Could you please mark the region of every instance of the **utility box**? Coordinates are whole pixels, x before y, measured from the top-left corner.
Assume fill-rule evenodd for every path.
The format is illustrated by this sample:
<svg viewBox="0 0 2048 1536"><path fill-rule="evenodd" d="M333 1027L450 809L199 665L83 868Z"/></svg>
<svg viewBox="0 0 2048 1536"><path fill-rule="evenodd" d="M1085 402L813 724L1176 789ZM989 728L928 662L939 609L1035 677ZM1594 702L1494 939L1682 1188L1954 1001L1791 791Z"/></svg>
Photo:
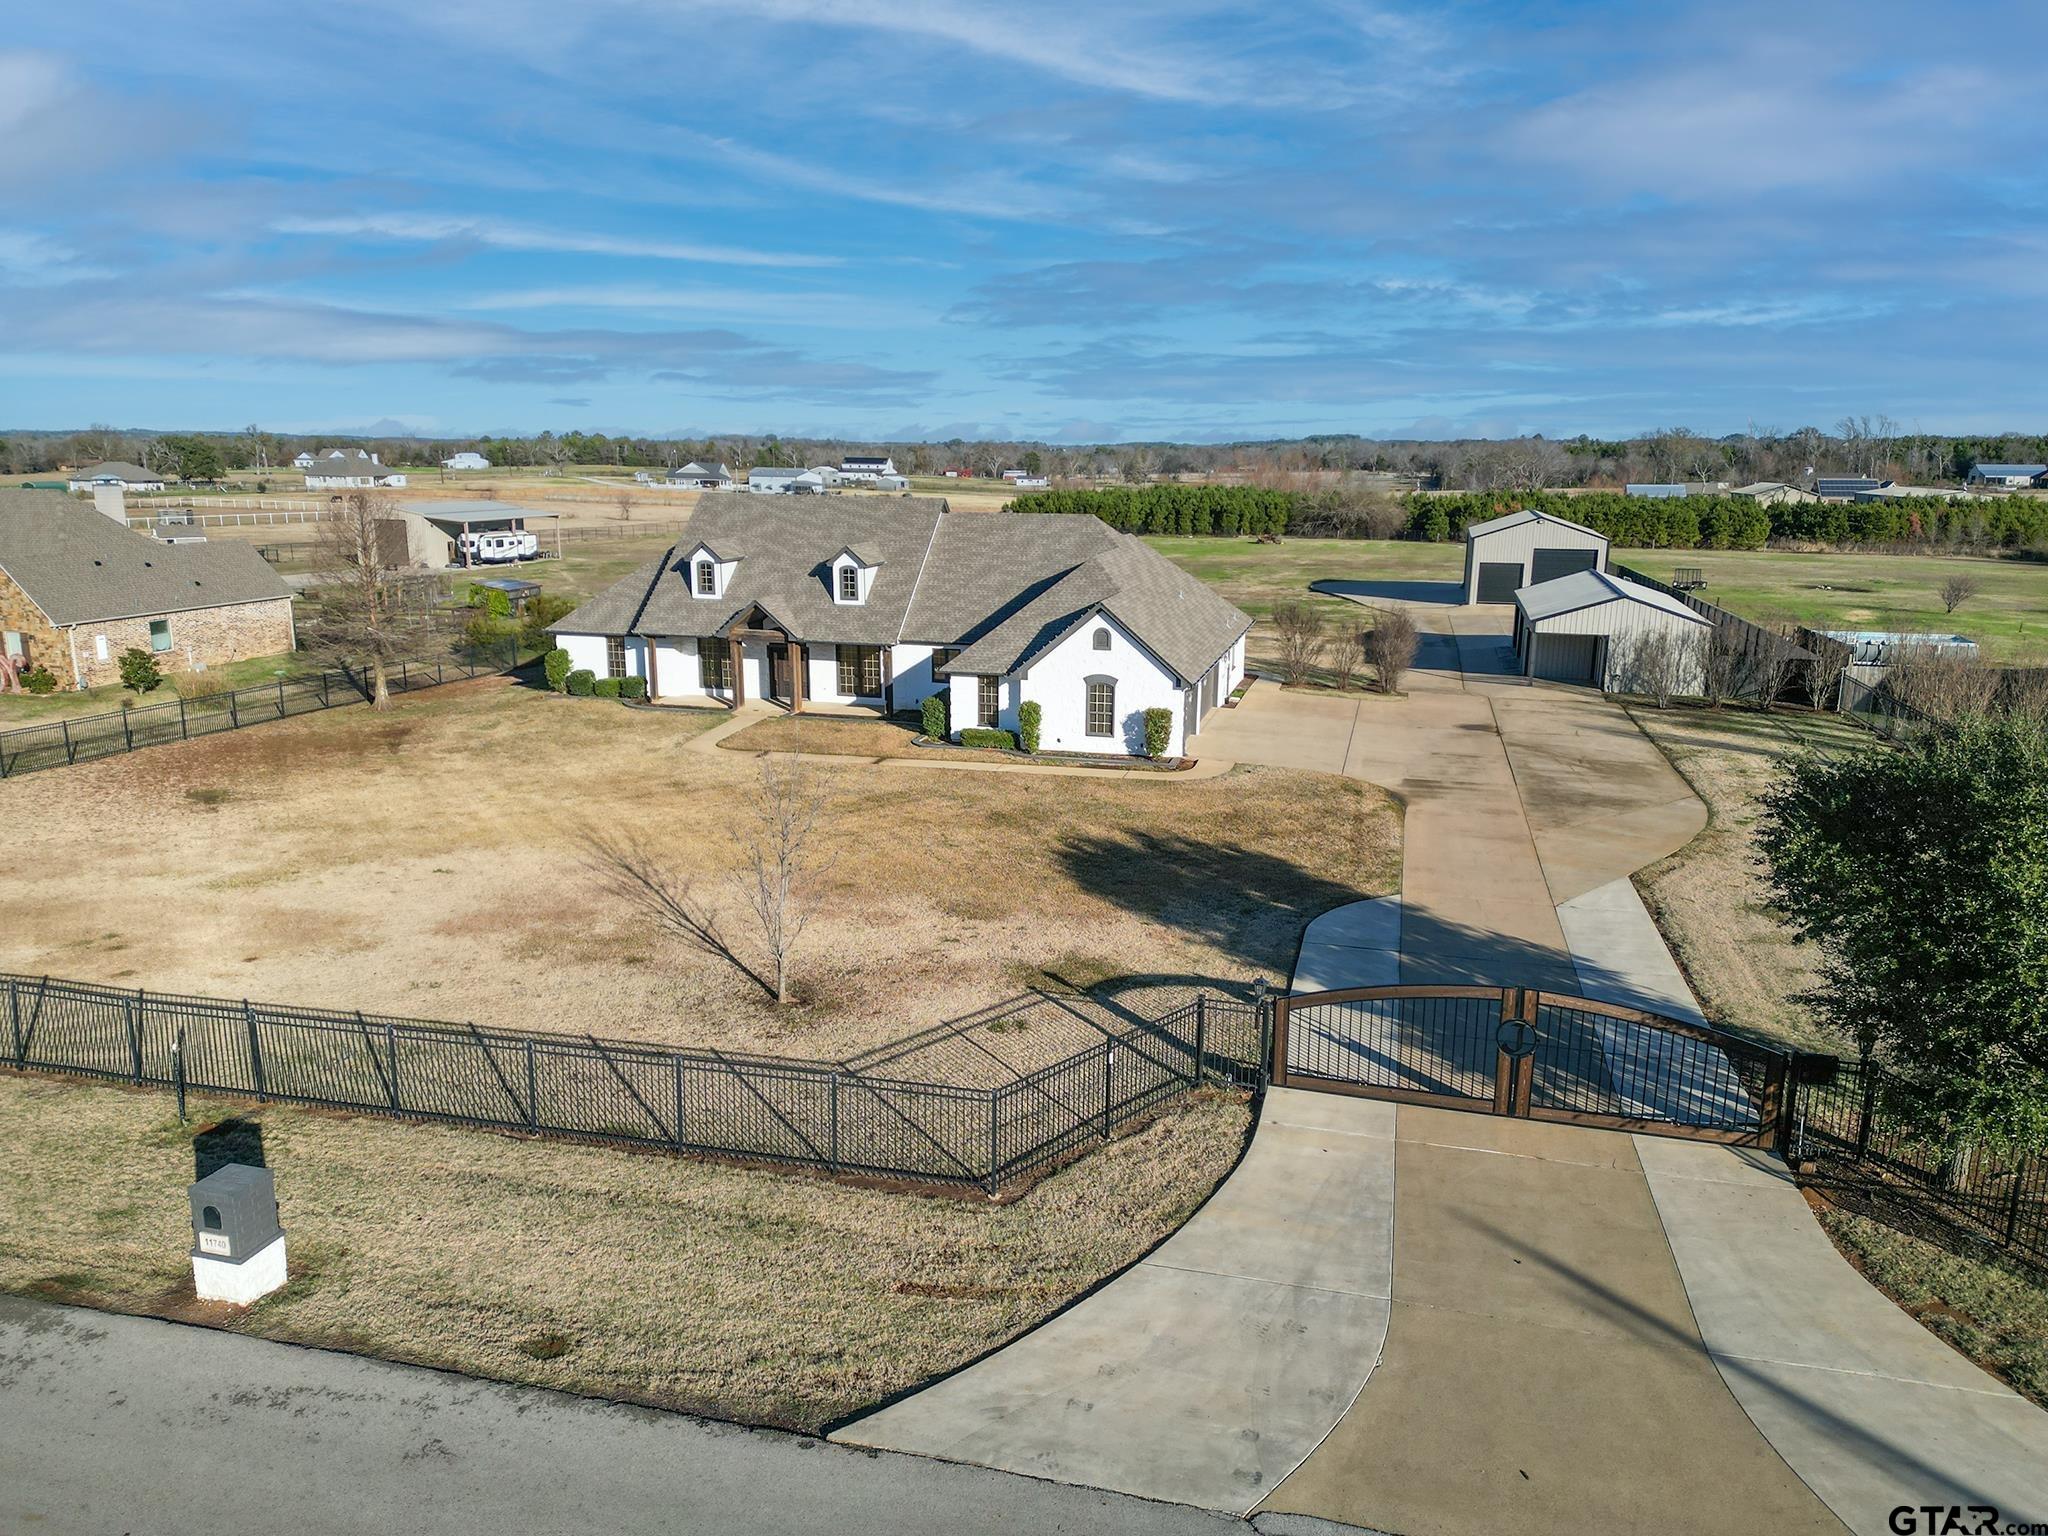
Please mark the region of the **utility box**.
<svg viewBox="0 0 2048 1536"><path fill-rule="evenodd" d="M286 1277L285 1241L278 1219L272 1171L243 1164L227 1164L189 1187L194 1244L191 1254L196 1292L202 1300L221 1300L244 1306L284 1285Z"/></svg>

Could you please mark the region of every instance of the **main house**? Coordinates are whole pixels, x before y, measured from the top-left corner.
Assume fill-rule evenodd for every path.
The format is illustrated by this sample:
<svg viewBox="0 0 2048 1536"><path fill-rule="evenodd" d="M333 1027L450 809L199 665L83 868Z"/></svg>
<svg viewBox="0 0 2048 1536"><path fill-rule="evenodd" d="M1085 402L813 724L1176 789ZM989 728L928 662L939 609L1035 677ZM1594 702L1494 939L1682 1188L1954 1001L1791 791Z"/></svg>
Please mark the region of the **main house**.
<svg viewBox="0 0 2048 1536"><path fill-rule="evenodd" d="M165 483L161 476L134 464L123 461L108 461L77 472L68 480L71 491L84 492L104 487L114 487L136 492L165 490Z"/></svg>
<svg viewBox="0 0 2048 1536"><path fill-rule="evenodd" d="M643 676L651 697L738 703L760 697L799 711L809 702L910 711L935 693L946 697L950 732L977 725L1016 731L1021 703L1040 704L1042 750L1139 755L1144 749L1144 714L1157 706L1173 711L1170 756L1242 679L1249 617L1145 544L1087 515L951 513L935 499L793 505L763 498L710 494L701 500L685 540L567 615L551 629L575 666L603 676Z"/></svg>
<svg viewBox="0 0 2048 1536"><path fill-rule="evenodd" d="M306 489L344 489L401 488L407 485L407 475L382 465L377 455L357 449L330 449L317 456L303 474Z"/></svg>
<svg viewBox="0 0 2048 1536"><path fill-rule="evenodd" d="M130 647L149 651L163 663L194 669L289 651L295 647L291 589L250 543L231 541L168 544L132 531L62 493L0 489L0 649L18 675L46 667L65 688L85 688L119 681L119 658Z"/></svg>

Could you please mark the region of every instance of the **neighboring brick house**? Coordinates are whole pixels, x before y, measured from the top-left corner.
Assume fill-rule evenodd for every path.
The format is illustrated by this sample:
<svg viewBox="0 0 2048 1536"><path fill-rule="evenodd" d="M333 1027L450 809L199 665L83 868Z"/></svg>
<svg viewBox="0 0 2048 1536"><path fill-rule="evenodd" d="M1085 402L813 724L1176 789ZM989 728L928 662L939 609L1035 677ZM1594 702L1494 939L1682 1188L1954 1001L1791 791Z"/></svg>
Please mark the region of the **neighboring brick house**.
<svg viewBox="0 0 2048 1536"><path fill-rule="evenodd" d="M67 689L119 682L119 658L130 647L151 651L168 668L200 668L290 651L296 647L290 589L250 543L232 542L169 544L129 530L63 493L0 488L0 648L20 672L46 666Z"/></svg>

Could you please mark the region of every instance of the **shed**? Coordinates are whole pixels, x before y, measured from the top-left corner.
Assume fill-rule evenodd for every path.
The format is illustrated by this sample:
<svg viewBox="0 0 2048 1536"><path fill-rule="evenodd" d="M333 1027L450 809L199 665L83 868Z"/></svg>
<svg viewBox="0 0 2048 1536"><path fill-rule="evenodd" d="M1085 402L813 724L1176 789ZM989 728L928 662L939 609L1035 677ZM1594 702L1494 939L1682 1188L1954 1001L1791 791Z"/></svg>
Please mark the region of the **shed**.
<svg viewBox="0 0 2048 1536"><path fill-rule="evenodd" d="M436 569L465 566L463 539L467 534L528 531L530 523L554 523L556 557L561 556L560 512L489 501L435 500L409 500L390 509L386 522L398 531L384 537L403 541L402 549L395 543L386 553L390 563Z"/></svg>
<svg viewBox="0 0 2048 1536"><path fill-rule="evenodd" d="M1609 540L1597 531L1541 511L1524 509L1467 527L1463 603L1512 603L1519 588L1542 583L1576 571L1608 569Z"/></svg>
<svg viewBox="0 0 2048 1536"><path fill-rule="evenodd" d="M1513 645L1523 676L1599 687L1608 692L1648 692L1640 673L1643 643L1662 636L1677 650L1677 693L1700 694L1705 643L1713 622L1674 596L1602 571L1586 569L1517 591Z"/></svg>

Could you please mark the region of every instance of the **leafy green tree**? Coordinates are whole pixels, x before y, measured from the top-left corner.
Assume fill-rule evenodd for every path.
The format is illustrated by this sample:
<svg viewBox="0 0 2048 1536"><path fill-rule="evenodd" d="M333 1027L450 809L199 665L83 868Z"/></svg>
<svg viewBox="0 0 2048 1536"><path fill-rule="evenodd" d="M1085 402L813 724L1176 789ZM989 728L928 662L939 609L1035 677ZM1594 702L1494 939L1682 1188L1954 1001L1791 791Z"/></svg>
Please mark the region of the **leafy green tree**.
<svg viewBox="0 0 2048 1536"><path fill-rule="evenodd" d="M162 673L153 654L138 647L130 647L123 652L118 661L119 674L125 687L139 694L152 691L162 684Z"/></svg>
<svg viewBox="0 0 2048 1536"><path fill-rule="evenodd" d="M1758 835L1776 913L1822 953L1822 980L1810 997L1820 1022L1898 1075L1886 1107L1951 1157L1974 1142L2034 1149L2048 1144L2048 735L2037 720L1975 717L1929 732L1896 751L1802 758L1766 797Z"/></svg>

